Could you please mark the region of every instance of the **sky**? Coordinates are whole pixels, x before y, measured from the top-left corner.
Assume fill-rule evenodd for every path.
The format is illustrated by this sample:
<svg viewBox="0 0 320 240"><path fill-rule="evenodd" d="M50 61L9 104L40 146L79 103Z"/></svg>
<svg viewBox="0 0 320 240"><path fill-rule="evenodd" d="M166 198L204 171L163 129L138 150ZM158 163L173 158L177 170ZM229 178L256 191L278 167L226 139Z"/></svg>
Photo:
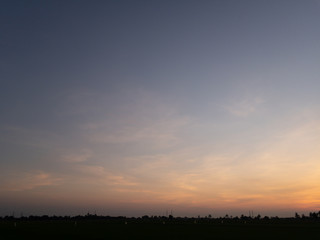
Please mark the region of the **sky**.
<svg viewBox="0 0 320 240"><path fill-rule="evenodd" d="M0 215L74 215L90 213L115 216L164 215L172 210L174 216L204 216L210 214L214 217L253 213L271 216L294 216L295 212L320 211L320 1L316 0L203 0L69 1L5 1L0 3Z"/></svg>

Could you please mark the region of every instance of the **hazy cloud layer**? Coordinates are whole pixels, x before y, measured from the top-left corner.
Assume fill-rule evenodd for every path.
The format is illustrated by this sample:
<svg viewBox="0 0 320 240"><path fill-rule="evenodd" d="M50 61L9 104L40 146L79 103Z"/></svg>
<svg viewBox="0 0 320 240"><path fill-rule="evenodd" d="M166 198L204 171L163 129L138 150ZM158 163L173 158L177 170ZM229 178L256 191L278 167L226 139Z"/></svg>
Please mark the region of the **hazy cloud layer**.
<svg viewBox="0 0 320 240"><path fill-rule="evenodd" d="M63 213L67 211L76 214L98 209L105 214L124 215L164 214L167 209L174 209L177 215L239 214L252 210L267 214L292 215L296 211L314 211L319 209L320 103L319 93L320 21L318 1L232 1L163 1L132 1L78 2L74 4L68 1L39 3L34 1L27 3L6 1L0 7L1 25L0 65L1 77L0 100L0 215L29 208L30 214Z"/></svg>

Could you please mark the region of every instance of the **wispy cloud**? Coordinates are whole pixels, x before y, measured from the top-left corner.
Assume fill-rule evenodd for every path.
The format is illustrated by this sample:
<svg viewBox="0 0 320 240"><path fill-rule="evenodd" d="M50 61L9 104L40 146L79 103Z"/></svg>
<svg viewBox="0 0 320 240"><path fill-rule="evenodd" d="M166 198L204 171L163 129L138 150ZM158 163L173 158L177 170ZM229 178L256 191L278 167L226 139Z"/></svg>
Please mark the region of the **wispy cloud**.
<svg viewBox="0 0 320 240"><path fill-rule="evenodd" d="M129 89L123 89L116 95L110 94L106 94L97 90L77 89L66 94L65 99L66 103L62 115L65 114L65 118L76 117L76 124L74 125L77 129L77 136L88 144L128 144L143 143L149 146L160 147L172 146L178 143L180 139L179 133L190 123L190 118L181 113L173 101L165 98L160 94L156 92L139 88L131 88Z"/></svg>
<svg viewBox="0 0 320 240"><path fill-rule="evenodd" d="M79 150L75 153L64 154L61 156L61 160L64 162L71 163L79 163L88 161L93 155L92 151L89 149L82 149L80 150Z"/></svg>
<svg viewBox="0 0 320 240"><path fill-rule="evenodd" d="M255 112L258 108L258 106L264 101L260 98L259 97L251 99L246 99L238 101L228 105L226 105L223 107L226 111L235 116L240 117L245 117Z"/></svg>
<svg viewBox="0 0 320 240"><path fill-rule="evenodd" d="M108 170L104 167L100 165L99 165L78 164L78 165L73 166L73 178L77 179L82 182L85 182L86 185L96 185L114 188L122 187L135 186L139 184L135 181L134 177L127 175L123 173L116 173Z"/></svg>
<svg viewBox="0 0 320 240"><path fill-rule="evenodd" d="M41 171L35 171L37 172L28 173L24 173L17 175L17 174L12 176L11 174L11 177L6 179L1 183L0 188L3 191L20 191L31 190L40 187L47 187L56 186L62 183L62 178L53 176L52 174Z"/></svg>
<svg viewBox="0 0 320 240"><path fill-rule="evenodd" d="M156 145L162 145L175 144L179 140L176 134L177 134L178 130L185 126L188 122L188 120L184 118L179 119L160 119L148 122L140 123L136 125L132 125L124 123L122 127L115 129L109 130L110 127L101 125L98 128L97 126L95 131L91 131L91 133L89 136L90 141L94 142L107 143L131 143L145 141L152 143Z"/></svg>
<svg viewBox="0 0 320 240"><path fill-rule="evenodd" d="M6 142L33 147L41 148L43 147L48 148L49 146L52 147L56 147L56 146L61 144L61 139L58 135L53 132L25 127L14 125L1 125L0 128L0 141Z"/></svg>

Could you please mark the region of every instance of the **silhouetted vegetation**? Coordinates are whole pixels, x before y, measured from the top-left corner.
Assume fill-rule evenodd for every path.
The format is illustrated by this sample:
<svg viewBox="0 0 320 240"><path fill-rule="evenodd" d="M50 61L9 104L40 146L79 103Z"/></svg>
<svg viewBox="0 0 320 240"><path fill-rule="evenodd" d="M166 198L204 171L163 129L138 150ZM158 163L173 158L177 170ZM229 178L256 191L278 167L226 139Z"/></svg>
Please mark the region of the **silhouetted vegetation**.
<svg viewBox="0 0 320 240"><path fill-rule="evenodd" d="M24 239L28 238L39 239L233 239L237 238L256 239L299 239L309 237L320 237L320 211L318 212L311 212L306 216L295 213L294 217L288 218L284 218L255 215L235 217L227 215L223 217L214 217L210 215L203 217L174 217L173 215L165 216L151 216L145 215L141 217L109 216L101 216L94 214L90 214L74 216L24 216L18 217L10 216L0 217L0 239Z"/></svg>
<svg viewBox="0 0 320 240"><path fill-rule="evenodd" d="M214 218L210 213L208 216L200 217L174 217L173 215L165 216L151 216L145 215L141 217L112 216L105 216L94 214L89 213L85 215L69 216L55 216L57 215L50 216L46 215L38 216L34 215L26 216L15 217L14 215L1 217L0 218L1 221L37 221L60 220L102 220L116 222L123 221L127 221L137 223L141 222L160 223L165 220L169 223L177 223L181 222L186 223L194 223L195 220L198 223L215 223L219 222L224 221L224 223L250 222L255 223L260 223L274 221L284 222L291 221L289 222L311 221L315 220L320 221L320 211L318 212L310 212L308 216L305 216L303 213L301 216L297 213L295 213L295 216L290 218L281 218L277 216L270 217L266 216L263 217L259 214L255 216L249 216L241 215L240 217L236 216L234 217L227 214L223 217Z"/></svg>

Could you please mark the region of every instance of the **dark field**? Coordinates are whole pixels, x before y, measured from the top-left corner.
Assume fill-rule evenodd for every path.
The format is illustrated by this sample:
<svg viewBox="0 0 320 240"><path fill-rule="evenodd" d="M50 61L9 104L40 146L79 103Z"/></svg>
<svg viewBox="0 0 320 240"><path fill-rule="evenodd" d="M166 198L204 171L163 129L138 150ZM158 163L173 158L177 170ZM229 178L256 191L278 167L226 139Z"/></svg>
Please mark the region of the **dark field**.
<svg viewBox="0 0 320 240"><path fill-rule="evenodd" d="M116 221L100 220L81 220L77 221L71 220L35 220L29 221L20 220L16 221L10 220L2 220L0 223L0 239L6 240L7 239L320 239L320 222L304 222L284 221L251 223L237 222L222 223L217 221L213 222L206 222L198 223L182 221L182 222L177 221L157 222L150 222L146 221L134 222L120 220Z"/></svg>

